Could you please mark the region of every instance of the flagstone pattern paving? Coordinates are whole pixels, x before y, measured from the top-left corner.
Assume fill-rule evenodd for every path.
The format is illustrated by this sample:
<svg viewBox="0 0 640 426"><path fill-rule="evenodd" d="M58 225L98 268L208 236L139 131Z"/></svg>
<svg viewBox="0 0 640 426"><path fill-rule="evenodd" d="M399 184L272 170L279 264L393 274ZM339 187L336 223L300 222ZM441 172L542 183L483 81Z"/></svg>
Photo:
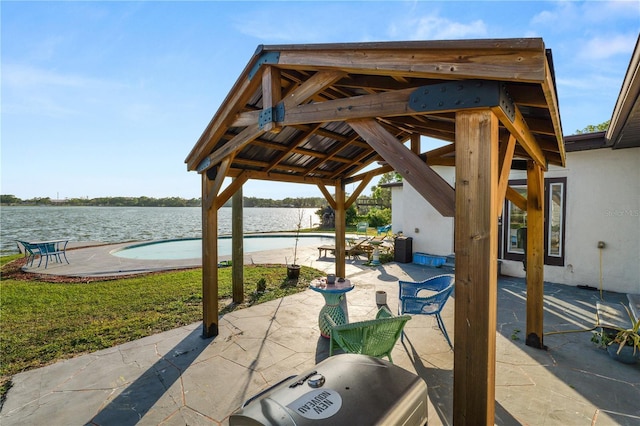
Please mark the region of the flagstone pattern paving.
<svg viewBox="0 0 640 426"><path fill-rule="evenodd" d="M317 317L323 302L322 295L309 290L301 293L223 315L220 320L220 334L214 338L201 339L201 324L197 323L16 375L0 415L1 425L227 425L231 414L247 399L284 378L307 370L328 356L328 341L320 336ZM545 336L546 351L525 346L526 287L522 279L500 276L498 294L496 386L496 425L640 425L640 365L626 365L611 360L606 352L590 342L591 332L572 332ZM405 340L398 342L393 352L394 363L421 376L428 385L430 426L452 424L453 354L432 318L417 316L407 323ZM431 268L413 264L390 263L374 268L365 266L363 260L349 260L346 274L355 284L355 289L346 296L350 321L371 319L378 308L375 302L375 291L386 291L389 309L397 312L397 280L421 280L434 275L454 272L449 268ZM600 293L561 285L545 283L545 332L570 331L593 327L595 320L595 306ZM317 259L317 248L309 248L301 257L304 262L324 271L333 271L333 258ZM443 310L443 318L450 335L454 338L453 316L455 295ZM281 253L251 254L253 262L276 262ZM626 301L625 295L605 292L604 299L614 303Z"/></svg>

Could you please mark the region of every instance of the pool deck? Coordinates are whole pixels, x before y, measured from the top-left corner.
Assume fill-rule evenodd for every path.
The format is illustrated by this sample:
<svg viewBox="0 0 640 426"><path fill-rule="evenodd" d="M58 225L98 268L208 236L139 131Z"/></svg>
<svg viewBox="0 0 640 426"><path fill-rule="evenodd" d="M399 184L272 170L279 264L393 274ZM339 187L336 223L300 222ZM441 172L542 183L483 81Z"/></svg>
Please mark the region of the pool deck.
<svg viewBox="0 0 640 426"><path fill-rule="evenodd" d="M39 258L35 260L32 266L23 267L24 271L38 274L93 278L117 276L124 276L173 269L196 268L202 266L202 261L200 257L188 259L156 259L152 260L140 259L132 259L115 256L111 254L128 246L143 243L139 241L134 241L125 243L111 244L103 244L92 242L78 242L70 243L66 253L69 263L50 261L46 269L44 262L38 267ZM332 255L328 254L319 259L317 255L317 245L305 246L301 244L298 248L298 260L300 264L312 266L324 271L328 271L335 268ZM245 253L244 258L245 264L256 263L265 263L282 264L293 257L293 249L273 250ZM220 261L232 259L230 255L219 256ZM361 259L351 262L354 266L365 262ZM268 234L268 235L294 236L290 233ZM313 234L313 236L327 236L327 234Z"/></svg>
<svg viewBox="0 0 640 426"><path fill-rule="evenodd" d="M244 401L287 376L304 372L328 356L328 341L320 336L317 319L324 300L315 292L307 291L220 316L220 334L214 338L202 339L201 322L15 375L0 415L0 425L10 425L228 425L230 416ZM496 339L496 425L640 425L640 364L628 365L616 362L590 342L591 332L569 332L593 327L598 292L545 282L544 322L546 332L566 332L544 336L548 350L533 349L524 344L526 287L523 279L500 276L498 284L498 303ZM405 342L398 342L392 354L395 364L422 377L428 385L429 425L451 425L453 415L453 353L431 317L415 316L407 324ZM449 267L434 268L408 263L388 263L374 268L364 265L364 260L348 260L347 275L356 286L346 297L350 322L373 318L377 309L375 299L376 291L386 291L388 306L394 313L397 309L397 283L398 279L418 281L437 274L454 272ZM129 273L141 269L156 270L170 265L158 261L134 262L107 254L117 246L104 246L69 251L71 265L59 265L58 273L74 271L93 276L108 272ZM299 262L326 271L333 271L334 257L318 258L317 247L304 247ZM284 250L248 254L247 263L284 263ZM454 339L454 296L443 309L443 318L450 335ZM625 301L625 294L604 292L604 300L613 303ZM182 267L197 266L194 262L183 262ZM94 267L84 269L79 265L86 262Z"/></svg>
<svg viewBox="0 0 640 426"><path fill-rule="evenodd" d="M26 266L21 269L26 272L48 275L56 275L72 277L94 277L121 276L173 269L194 268L202 265L201 258L173 260L155 260L129 259L115 256L110 253L140 242L129 242L125 243L100 245L94 243L77 243L75 248L71 243L65 254L70 264L50 261L46 270L43 263L38 267L39 258L36 258L31 267Z"/></svg>

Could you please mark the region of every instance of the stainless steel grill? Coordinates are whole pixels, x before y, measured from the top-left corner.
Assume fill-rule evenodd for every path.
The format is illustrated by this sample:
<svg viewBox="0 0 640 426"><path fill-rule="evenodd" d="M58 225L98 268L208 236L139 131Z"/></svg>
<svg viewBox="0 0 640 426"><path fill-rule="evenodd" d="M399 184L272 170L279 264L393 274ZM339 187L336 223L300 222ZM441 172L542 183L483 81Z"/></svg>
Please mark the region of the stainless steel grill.
<svg viewBox="0 0 640 426"><path fill-rule="evenodd" d="M371 425L423 425L427 423L427 387L424 381L418 376L384 360L363 355L341 354L329 358L319 363L312 369L298 376L291 376L255 396L244 403L242 407L232 414L229 420L230 425Z"/></svg>

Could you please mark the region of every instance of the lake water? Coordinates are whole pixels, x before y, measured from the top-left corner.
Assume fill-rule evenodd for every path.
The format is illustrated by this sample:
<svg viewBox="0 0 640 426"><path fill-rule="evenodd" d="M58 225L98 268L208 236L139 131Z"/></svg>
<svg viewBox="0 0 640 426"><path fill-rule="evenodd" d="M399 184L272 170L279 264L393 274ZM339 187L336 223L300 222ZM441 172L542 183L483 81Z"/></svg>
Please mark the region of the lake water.
<svg viewBox="0 0 640 426"><path fill-rule="evenodd" d="M0 251L2 255L17 253L16 240L32 241L67 238L71 241L96 241L108 243L181 238L202 238L201 207L96 207L8 206L0 208ZM244 233L286 231L296 230L299 210L295 208L244 208ZM227 235L231 233L231 208L224 207L218 210L218 235ZM303 214L302 227L307 228L319 222L319 218L315 213L317 209L302 209Z"/></svg>

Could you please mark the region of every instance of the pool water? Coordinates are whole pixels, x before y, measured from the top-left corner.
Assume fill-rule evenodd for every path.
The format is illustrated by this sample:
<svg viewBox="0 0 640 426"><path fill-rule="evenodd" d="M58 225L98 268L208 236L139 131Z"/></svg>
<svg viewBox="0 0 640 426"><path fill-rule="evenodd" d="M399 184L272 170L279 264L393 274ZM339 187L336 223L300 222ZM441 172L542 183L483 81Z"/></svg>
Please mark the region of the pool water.
<svg viewBox="0 0 640 426"><path fill-rule="evenodd" d="M118 257L132 259L155 260L170 260L202 258L202 238L166 240L131 245L113 252L111 254ZM295 236L264 236L260 235L252 236L245 235L243 245L245 253L276 249L294 248L295 243ZM299 236L298 247L330 244L334 244L334 238L325 236ZM218 238L218 256L224 256L231 255L232 249L232 239L228 237Z"/></svg>

